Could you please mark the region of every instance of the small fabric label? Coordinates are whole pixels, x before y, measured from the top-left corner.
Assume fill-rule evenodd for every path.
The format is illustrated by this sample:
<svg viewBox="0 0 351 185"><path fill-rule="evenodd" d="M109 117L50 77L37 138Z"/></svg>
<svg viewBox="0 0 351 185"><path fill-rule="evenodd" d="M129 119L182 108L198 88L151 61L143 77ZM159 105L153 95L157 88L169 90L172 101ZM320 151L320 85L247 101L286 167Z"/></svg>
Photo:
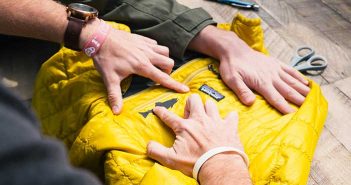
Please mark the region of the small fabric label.
<svg viewBox="0 0 351 185"><path fill-rule="evenodd" d="M225 98L225 96L221 94L217 91L211 87L205 84L201 86L199 90L202 92L203 92L208 95L215 99L217 101L219 101Z"/></svg>

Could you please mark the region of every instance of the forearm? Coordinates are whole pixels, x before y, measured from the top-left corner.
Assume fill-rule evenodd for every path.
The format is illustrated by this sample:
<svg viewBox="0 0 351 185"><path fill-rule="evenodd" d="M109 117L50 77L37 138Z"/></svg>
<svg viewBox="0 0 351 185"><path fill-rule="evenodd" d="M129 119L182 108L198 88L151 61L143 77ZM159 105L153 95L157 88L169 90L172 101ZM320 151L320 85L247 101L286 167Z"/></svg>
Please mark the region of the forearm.
<svg viewBox="0 0 351 185"><path fill-rule="evenodd" d="M221 58L226 57L226 53L235 53L237 57L244 54L248 51L252 50L246 43L237 36L234 32L230 32L222 30L214 26L210 25L199 32L189 44L188 49L202 53L217 59L221 61Z"/></svg>
<svg viewBox="0 0 351 185"><path fill-rule="evenodd" d="M64 33L68 22L67 18L66 7L52 0L21 0L11 1L1 0L0 3L0 33L2 34L19 36L28 37L60 43L63 41Z"/></svg>
<svg viewBox="0 0 351 185"><path fill-rule="evenodd" d="M158 44L166 46L169 48L171 56L182 60L184 53L187 48L190 41L194 38L196 34L206 26L215 23L207 12L200 8L191 9L178 3L176 0L165 0L161 1L155 0L138 0L137 2L133 0L115 0L106 6L106 14L102 16L103 19L123 23L131 27L132 32L138 34L157 40Z"/></svg>
<svg viewBox="0 0 351 185"><path fill-rule="evenodd" d="M230 153L225 153L216 155L211 158L206 162L205 162L200 171L199 176L199 181L201 185L251 185L250 176L246 165L241 157L241 156Z"/></svg>

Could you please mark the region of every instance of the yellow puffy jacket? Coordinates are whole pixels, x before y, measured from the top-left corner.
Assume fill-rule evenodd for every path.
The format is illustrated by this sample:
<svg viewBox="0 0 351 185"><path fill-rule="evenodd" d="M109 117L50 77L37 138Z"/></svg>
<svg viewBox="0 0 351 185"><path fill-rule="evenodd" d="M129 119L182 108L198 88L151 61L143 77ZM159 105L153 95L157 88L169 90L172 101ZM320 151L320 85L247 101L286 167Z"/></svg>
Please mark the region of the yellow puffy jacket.
<svg viewBox="0 0 351 185"><path fill-rule="evenodd" d="M33 105L42 123L42 129L45 134L56 137L64 141L69 150L70 161L75 165L89 169L95 173L107 183L112 185L123 184L143 184L147 185L164 184L198 184L195 180L178 171L172 170L157 163L146 156L146 145L151 140L155 140L166 146L171 146L174 141L174 133L149 111L156 105L161 105L182 116L187 97L192 93L198 93L202 99L215 98L222 117L231 111L237 111L240 116L238 133L250 160L250 174L255 184L306 184L314 151L327 114L327 104L318 85L310 80L311 91L302 106L294 113L282 115L269 105L262 97L258 95L255 103L249 107L243 105L232 91L226 87L214 72L218 67L218 62L209 58L201 58L190 61L171 74L173 78L189 86L191 91L185 94L179 94L159 86L150 88L125 99L122 114L117 116L112 113L107 102L106 89L98 73L94 68L92 60L81 53L63 48L43 65L37 78L33 100ZM238 14L232 24L219 25L221 28L234 31L254 49L266 53L263 43L263 34L259 19L248 19ZM112 23L116 29L122 29L129 31L127 27L120 24ZM131 79L123 81L123 87L127 88Z"/></svg>

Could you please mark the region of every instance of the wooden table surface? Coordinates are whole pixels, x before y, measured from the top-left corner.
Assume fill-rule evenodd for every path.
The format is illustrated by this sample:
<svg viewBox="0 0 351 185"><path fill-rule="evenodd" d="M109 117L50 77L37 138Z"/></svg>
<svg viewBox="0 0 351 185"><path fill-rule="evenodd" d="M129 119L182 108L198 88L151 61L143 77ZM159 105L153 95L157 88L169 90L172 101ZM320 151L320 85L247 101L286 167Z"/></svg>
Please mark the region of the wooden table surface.
<svg viewBox="0 0 351 185"><path fill-rule="evenodd" d="M303 45L307 45L313 47L317 53L326 57L329 63L328 67L322 75L312 78L321 85L324 94L328 100L329 104L329 108L328 117L314 156L308 184L329 185L342 185L351 184L351 76L351 0L255 0L261 7L258 12L239 10L230 6L204 0L177 0L181 3L191 7L202 7L208 11L214 18L218 22L230 22L234 15L239 12L249 17L261 17L263 20L263 27L265 31L265 43L271 55L276 57L285 63L289 62L296 48Z"/></svg>

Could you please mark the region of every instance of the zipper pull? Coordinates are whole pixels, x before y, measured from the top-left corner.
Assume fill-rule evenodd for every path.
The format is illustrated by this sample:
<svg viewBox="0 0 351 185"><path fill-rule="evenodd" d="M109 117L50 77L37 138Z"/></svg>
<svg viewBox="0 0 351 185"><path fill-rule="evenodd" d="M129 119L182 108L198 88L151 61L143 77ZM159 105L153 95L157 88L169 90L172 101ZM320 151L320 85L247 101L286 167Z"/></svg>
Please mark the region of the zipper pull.
<svg viewBox="0 0 351 185"><path fill-rule="evenodd" d="M218 79L221 79L220 72L219 74L218 70L216 70L214 65L213 64L209 64L208 66L208 70L212 72L216 75L217 75Z"/></svg>

